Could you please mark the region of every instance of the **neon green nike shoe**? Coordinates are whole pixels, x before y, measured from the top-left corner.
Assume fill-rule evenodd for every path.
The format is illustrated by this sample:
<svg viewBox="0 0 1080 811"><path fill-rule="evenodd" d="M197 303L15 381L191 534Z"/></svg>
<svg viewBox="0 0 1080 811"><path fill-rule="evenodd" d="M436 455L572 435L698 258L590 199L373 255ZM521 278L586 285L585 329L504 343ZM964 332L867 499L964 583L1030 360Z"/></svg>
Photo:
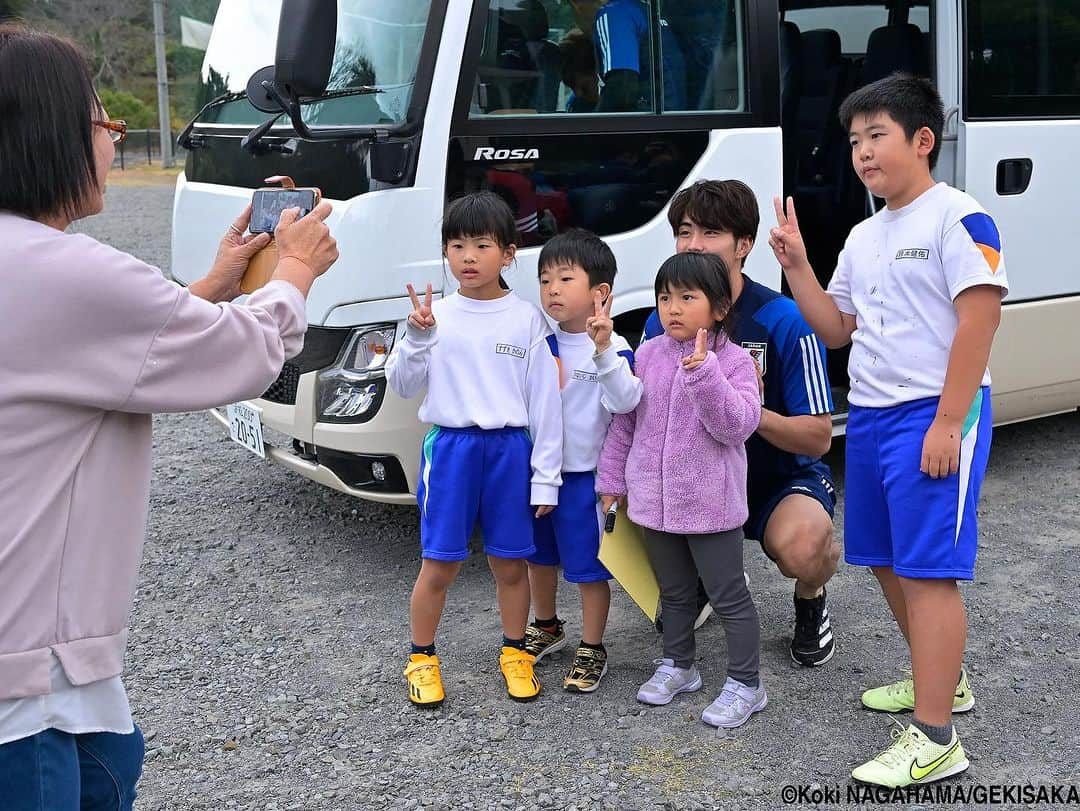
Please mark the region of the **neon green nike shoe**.
<svg viewBox="0 0 1080 811"><path fill-rule="evenodd" d="M894 683L865 691L861 697L862 705L873 710L894 713L914 710L915 704L915 697L913 681L910 677ZM952 711L954 713L963 713L971 710L976 703L970 686L966 669L962 669L960 679L956 686Z"/></svg>
<svg viewBox="0 0 1080 811"><path fill-rule="evenodd" d="M875 758L854 769L851 774L853 778L862 782L893 788L933 782L965 771L970 765L954 728L949 744L942 746L932 741L913 725L898 729L893 731L893 743Z"/></svg>

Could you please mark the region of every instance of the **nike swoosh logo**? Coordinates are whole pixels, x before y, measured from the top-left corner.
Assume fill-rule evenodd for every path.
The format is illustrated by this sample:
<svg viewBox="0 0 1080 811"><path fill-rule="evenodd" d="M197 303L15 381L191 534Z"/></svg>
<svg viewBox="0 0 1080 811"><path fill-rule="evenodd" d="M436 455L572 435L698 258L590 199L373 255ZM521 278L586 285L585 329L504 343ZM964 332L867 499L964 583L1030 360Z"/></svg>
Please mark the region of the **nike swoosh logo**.
<svg viewBox="0 0 1080 811"><path fill-rule="evenodd" d="M964 693L963 691L959 691L954 694L955 698L963 698L965 694Z"/></svg>
<svg viewBox="0 0 1080 811"><path fill-rule="evenodd" d="M912 762L909 768L909 773L913 781L917 781L921 780L937 769L955 750L959 745L958 739L957 742L940 756L929 764L925 766L920 765L915 757Z"/></svg>

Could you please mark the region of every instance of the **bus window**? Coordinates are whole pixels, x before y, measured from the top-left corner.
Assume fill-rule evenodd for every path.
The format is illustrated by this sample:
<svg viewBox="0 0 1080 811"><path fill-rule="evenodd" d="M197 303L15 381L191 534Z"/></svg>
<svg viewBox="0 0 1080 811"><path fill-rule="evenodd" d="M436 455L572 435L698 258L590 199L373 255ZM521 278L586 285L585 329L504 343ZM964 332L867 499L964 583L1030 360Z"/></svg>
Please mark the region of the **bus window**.
<svg viewBox="0 0 1080 811"><path fill-rule="evenodd" d="M710 111L737 112L746 111L745 91L746 87L743 14L743 0L659 0L659 18L663 112L668 113Z"/></svg>
<svg viewBox="0 0 1080 811"><path fill-rule="evenodd" d="M968 49L966 62L968 95L967 116L972 119L987 118L1080 116L1080 8L1074 0L1043 0L1020 4L1003 0L969 0L967 7Z"/></svg>
<svg viewBox="0 0 1080 811"><path fill-rule="evenodd" d="M786 11L784 15L785 20L795 23L801 31L820 29L833 29L840 35L841 51L848 56L864 54L871 31L888 24L888 8L882 3L870 5L829 5L806 8L793 8Z"/></svg>
<svg viewBox="0 0 1080 811"><path fill-rule="evenodd" d="M744 0L583 0L567 3L550 0L490 0L470 113L472 119L494 116L615 115L712 111L743 112L747 109L743 26Z"/></svg>
<svg viewBox="0 0 1080 811"><path fill-rule="evenodd" d="M490 0L483 44L477 71L472 118L494 115L544 115L558 113L649 113L653 111L652 31L650 7L640 0L583 0L568 4L552 0Z"/></svg>

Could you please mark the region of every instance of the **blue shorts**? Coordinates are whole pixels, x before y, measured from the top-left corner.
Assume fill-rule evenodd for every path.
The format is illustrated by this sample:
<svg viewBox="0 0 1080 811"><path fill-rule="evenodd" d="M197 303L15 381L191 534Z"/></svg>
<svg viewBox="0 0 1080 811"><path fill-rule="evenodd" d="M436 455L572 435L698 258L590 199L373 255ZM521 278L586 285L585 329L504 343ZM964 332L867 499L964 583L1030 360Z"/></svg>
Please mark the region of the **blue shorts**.
<svg viewBox="0 0 1080 811"><path fill-rule="evenodd" d="M603 517L595 489L595 472L563 472L558 504L554 511L534 521L534 538L536 550L528 559L531 564L552 566L562 565L565 580L576 584L611 580L611 575L598 559Z"/></svg>
<svg viewBox="0 0 1080 811"><path fill-rule="evenodd" d="M988 387L979 390L963 428L958 473L935 480L920 471L923 440L937 412L939 398L927 398L887 408L850 407L847 426L845 489L845 561L854 565L891 567L898 576L922 579L973 579L977 545L977 503L988 460L992 430L991 398Z"/></svg>
<svg viewBox="0 0 1080 811"><path fill-rule="evenodd" d="M479 520L486 553L494 557L520 559L533 555L533 509L530 505L532 444L525 428L484 429L433 426L423 441L417 498L421 514L421 545L423 558L445 561L467 560L469 539Z"/></svg>
<svg viewBox="0 0 1080 811"><path fill-rule="evenodd" d="M773 512L782 500L790 495L796 494L808 496L818 501L831 519L833 517L836 501L836 492L828 465L820 461L815 464L799 471L791 478L781 482L779 486L762 487L756 486L752 480L748 484L748 498L749 516L744 525L744 534L747 539L757 540L768 558L775 560L764 546L765 530Z"/></svg>

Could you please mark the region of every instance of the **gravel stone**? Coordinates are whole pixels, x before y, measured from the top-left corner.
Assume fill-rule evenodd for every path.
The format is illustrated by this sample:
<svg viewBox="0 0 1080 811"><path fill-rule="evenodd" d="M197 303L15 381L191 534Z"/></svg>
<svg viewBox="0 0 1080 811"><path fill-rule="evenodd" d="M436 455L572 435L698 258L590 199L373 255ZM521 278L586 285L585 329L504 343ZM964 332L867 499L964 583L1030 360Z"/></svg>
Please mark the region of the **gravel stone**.
<svg viewBox="0 0 1080 811"><path fill-rule="evenodd" d="M418 712L408 704L401 675L408 644L408 598L419 562L417 509L356 501L261 462L228 439L206 414L156 416L153 479L147 541L135 598L125 680L135 719L147 734L147 763L138 791L142 811L414 809L418 808L778 809L783 784L845 784L851 768L888 744L890 721L859 709L860 691L901 678L907 652L869 571L844 564L829 585L830 615L837 641L836 657L822 668L799 669L789 663L792 585L749 543L744 554L762 627L761 673L770 693L769 707L740 729L715 734L697 718L723 682L726 664L722 627L713 619L697 633L704 692L677 697L669 707L641 708L633 697L660 654L658 637L616 585L607 637L611 668L599 691L584 696L559 689L565 658L538 669L544 689L537 701L520 706L507 699L496 665L501 632L490 571L480 549L465 563L449 597L439 638L447 698L442 710ZM976 581L962 585L971 625L966 659L979 705L989 710L955 719L966 749L979 755L959 784L1057 782L1074 771L1080 740L1073 703L1034 701L1072 682L1076 666L1075 559L1080 543L1080 414L997 428L980 514L982 540ZM75 227L164 268L169 266L171 187L112 187L105 213ZM559 609L571 633L581 633L577 590L562 586ZM842 439L828 458L838 476L837 537L843 532ZM1022 655L1023 648L1060 651L1058 656Z"/></svg>

